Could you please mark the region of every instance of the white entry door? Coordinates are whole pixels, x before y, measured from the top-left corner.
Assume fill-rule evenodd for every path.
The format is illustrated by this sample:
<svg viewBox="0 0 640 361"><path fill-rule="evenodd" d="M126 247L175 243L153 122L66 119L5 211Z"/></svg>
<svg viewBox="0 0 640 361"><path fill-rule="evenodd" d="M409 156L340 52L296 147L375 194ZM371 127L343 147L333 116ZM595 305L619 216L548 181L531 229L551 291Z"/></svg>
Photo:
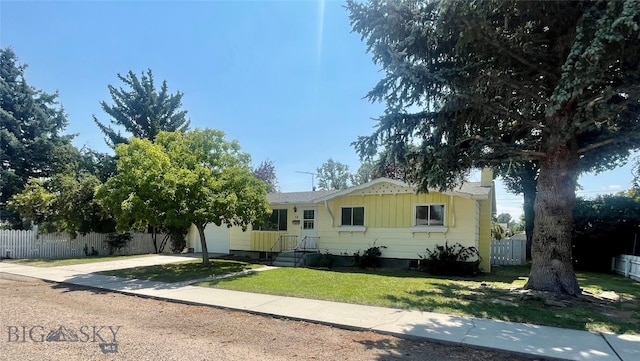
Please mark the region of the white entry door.
<svg viewBox="0 0 640 361"><path fill-rule="evenodd" d="M302 217L300 237L300 242L299 247L305 249L317 249L317 212L315 208L302 208Z"/></svg>

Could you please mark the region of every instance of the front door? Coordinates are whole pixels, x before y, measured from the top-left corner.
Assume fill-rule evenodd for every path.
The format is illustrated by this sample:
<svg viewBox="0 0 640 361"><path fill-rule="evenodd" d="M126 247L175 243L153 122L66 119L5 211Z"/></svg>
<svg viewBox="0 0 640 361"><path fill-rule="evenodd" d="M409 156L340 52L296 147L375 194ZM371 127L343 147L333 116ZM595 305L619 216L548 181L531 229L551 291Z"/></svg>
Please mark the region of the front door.
<svg viewBox="0 0 640 361"><path fill-rule="evenodd" d="M317 212L315 208L307 208L302 210L302 214L303 218L301 224L300 240L299 248L306 249L317 249Z"/></svg>

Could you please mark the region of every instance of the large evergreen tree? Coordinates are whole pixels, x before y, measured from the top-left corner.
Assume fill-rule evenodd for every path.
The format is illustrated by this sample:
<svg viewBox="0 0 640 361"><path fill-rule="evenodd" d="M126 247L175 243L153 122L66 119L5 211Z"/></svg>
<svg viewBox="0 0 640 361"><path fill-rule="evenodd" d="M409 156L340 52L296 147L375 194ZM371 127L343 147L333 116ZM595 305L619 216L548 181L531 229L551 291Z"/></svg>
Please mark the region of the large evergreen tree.
<svg viewBox="0 0 640 361"><path fill-rule="evenodd" d="M381 145L398 158L419 165L417 176L419 188L426 191L429 187L449 188L460 182L470 168L519 161L536 161L539 167L532 249L533 265L526 288L577 295L580 291L571 262L572 209L575 202L575 190L579 173L597 167L613 166L640 145L640 123L638 119L640 88L640 1L558 2L490 1L410 1L347 2L353 29L362 35L375 62L383 67L385 76L368 95L370 100L386 102L387 107L372 135L359 138L357 148L362 156L372 155Z"/></svg>
<svg viewBox="0 0 640 361"><path fill-rule="evenodd" d="M72 136L61 134L68 122L62 108L57 102L58 93L50 94L28 85L24 73L27 65L18 63L17 56L11 48L0 49L0 218L0 222L9 222L13 228L23 228L19 215L14 211L7 208L7 202L14 195L22 191L30 178L45 178L65 169L71 160L67 158L74 153L66 151L72 148L71 142Z"/></svg>
<svg viewBox="0 0 640 361"><path fill-rule="evenodd" d="M93 116L95 122L105 136L105 140L110 147L115 148L116 144L126 143L129 136L122 134L120 130L114 129L111 125L122 128L133 137L153 140L160 131L186 131L189 127L190 122L186 118L187 111L181 110L183 93L178 91L174 94L169 94L166 81L163 81L159 91L155 87L152 71L150 69L145 73L143 72L140 78L130 70L125 77L118 73L117 76L127 88L117 88L111 85L108 86L113 104L109 105L104 100L100 103L102 108L110 117L110 125L106 125Z"/></svg>

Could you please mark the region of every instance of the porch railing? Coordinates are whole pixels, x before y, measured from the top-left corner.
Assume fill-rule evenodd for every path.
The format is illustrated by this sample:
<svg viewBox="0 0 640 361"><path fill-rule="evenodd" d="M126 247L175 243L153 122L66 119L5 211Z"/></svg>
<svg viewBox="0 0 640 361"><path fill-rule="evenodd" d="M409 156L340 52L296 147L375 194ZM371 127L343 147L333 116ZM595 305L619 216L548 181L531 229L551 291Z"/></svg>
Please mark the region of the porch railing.
<svg viewBox="0 0 640 361"><path fill-rule="evenodd" d="M298 235L281 235L272 246L269 252L281 252L294 251L298 243Z"/></svg>
<svg viewBox="0 0 640 361"><path fill-rule="evenodd" d="M317 237L305 236L298 244L295 249L295 251L317 251L318 249L318 241L320 237Z"/></svg>

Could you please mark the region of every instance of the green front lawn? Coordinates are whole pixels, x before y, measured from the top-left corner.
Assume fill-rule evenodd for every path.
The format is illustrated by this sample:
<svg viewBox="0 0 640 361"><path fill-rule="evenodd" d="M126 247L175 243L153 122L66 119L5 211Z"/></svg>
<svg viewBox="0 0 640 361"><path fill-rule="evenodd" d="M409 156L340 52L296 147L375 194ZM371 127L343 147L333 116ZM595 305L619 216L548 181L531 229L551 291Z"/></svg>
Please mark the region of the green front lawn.
<svg viewBox="0 0 640 361"><path fill-rule="evenodd" d="M473 278L433 277L421 273L406 271L390 271L368 272L351 269L319 270L300 268L283 268L239 277L203 282L197 285L234 290L344 302L433 312L553 326L583 330L640 334L640 284L620 276L589 273L578 273L579 282L586 292L597 295L604 291L614 291L621 296L621 301L602 300L587 294L582 298L572 300L569 307L547 306L542 298L531 295L524 296L515 289L525 284L529 271L528 267L494 267L494 273Z"/></svg>
<svg viewBox="0 0 640 361"><path fill-rule="evenodd" d="M29 266L44 267L53 267L71 265L92 263L123 260L134 258L147 257L151 255L145 254L143 255L119 256L91 257L87 257L63 259L4 259L2 262L18 264Z"/></svg>
<svg viewBox="0 0 640 361"><path fill-rule="evenodd" d="M218 259L210 259L210 266L204 266L201 260L194 260L185 262L124 269L100 272L98 274L129 278L165 282L178 282L205 278L211 276L238 272L263 266L237 261Z"/></svg>

